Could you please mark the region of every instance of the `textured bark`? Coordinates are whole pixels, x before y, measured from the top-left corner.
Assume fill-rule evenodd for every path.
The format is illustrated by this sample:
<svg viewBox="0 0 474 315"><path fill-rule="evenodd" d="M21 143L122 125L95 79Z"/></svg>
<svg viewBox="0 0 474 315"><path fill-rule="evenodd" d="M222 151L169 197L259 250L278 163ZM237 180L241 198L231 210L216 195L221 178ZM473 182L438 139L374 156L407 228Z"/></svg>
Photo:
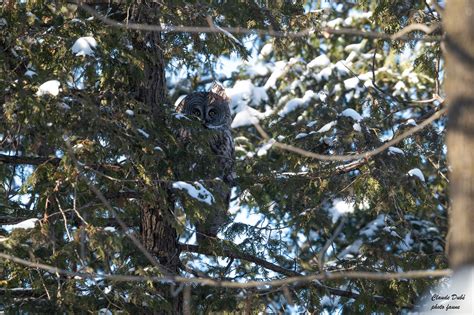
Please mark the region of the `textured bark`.
<svg viewBox="0 0 474 315"><path fill-rule="evenodd" d="M143 56L143 80L139 82L137 87L138 93L138 99L149 107L152 113L152 117L156 124L165 122L164 111L164 106L167 102L165 67L166 67L162 43L162 33L152 31L148 32L138 31L138 36L133 38L134 44L136 49L141 51ZM155 2L150 4L137 4L133 10L133 19L136 23L156 25L160 25L159 16L160 6Z"/></svg>
<svg viewBox="0 0 474 315"><path fill-rule="evenodd" d="M457 269L465 265L474 265L474 259L474 122L474 1L470 0L447 1L444 25L447 34L445 42L446 58L446 85L447 103L450 105L447 142L448 148L448 157L452 170L450 176L450 192L452 203L450 218L449 255L451 267Z"/></svg>
<svg viewBox="0 0 474 315"><path fill-rule="evenodd" d="M171 210L172 204L164 204L160 207L154 207L147 205L144 206L142 210L141 225L141 235L144 246L151 253L156 254L161 264L173 274L178 274L180 247L179 249L178 243L177 232L169 222L171 219L163 212Z"/></svg>
<svg viewBox="0 0 474 315"><path fill-rule="evenodd" d="M160 263L173 275L178 275L180 262L179 258L180 250L178 243L177 233L171 223L174 204L172 194L164 187L160 187L168 193L160 195L156 204L143 204L142 207L140 228L142 241L147 251L157 256ZM137 48L144 52L143 80L138 87L139 99L152 111L152 118L157 125L165 123L164 110L166 99L165 62L161 40L161 34L157 32L149 32L144 35L143 40ZM157 16L159 9L158 3L138 4L135 19L138 23L159 24ZM163 285L158 293L167 300L171 307L171 311L154 310L154 314L182 314L182 294L173 295L169 285Z"/></svg>

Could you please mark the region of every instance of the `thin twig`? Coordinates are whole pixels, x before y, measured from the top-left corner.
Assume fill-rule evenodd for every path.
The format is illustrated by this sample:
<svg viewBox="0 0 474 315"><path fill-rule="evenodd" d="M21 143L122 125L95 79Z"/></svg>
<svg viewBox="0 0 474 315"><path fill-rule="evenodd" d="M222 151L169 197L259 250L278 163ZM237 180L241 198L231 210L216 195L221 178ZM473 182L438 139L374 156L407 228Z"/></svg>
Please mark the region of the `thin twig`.
<svg viewBox="0 0 474 315"><path fill-rule="evenodd" d="M62 216L63 217L65 230L69 240L70 241L74 240L73 239L69 231L67 218L64 211L63 210L58 198L56 196L55 198L56 202L58 205L58 207Z"/></svg>
<svg viewBox="0 0 474 315"><path fill-rule="evenodd" d="M87 226L89 225L87 221L83 218L79 211L78 211L76 203L77 199L77 190L75 185L74 184L74 189L73 206L73 210L82 222Z"/></svg>

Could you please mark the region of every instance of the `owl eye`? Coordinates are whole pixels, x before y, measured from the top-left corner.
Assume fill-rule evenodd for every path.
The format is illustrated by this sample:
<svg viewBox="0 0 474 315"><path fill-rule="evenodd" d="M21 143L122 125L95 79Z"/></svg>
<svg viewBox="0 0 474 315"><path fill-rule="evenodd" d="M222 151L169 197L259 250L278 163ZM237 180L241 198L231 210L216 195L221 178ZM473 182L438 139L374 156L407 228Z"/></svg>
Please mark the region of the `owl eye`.
<svg viewBox="0 0 474 315"><path fill-rule="evenodd" d="M196 108L192 110L192 115L199 117L201 116L201 113L199 109Z"/></svg>
<svg viewBox="0 0 474 315"><path fill-rule="evenodd" d="M208 116L211 118L215 117L217 113L218 112L214 109L212 109L208 112Z"/></svg>

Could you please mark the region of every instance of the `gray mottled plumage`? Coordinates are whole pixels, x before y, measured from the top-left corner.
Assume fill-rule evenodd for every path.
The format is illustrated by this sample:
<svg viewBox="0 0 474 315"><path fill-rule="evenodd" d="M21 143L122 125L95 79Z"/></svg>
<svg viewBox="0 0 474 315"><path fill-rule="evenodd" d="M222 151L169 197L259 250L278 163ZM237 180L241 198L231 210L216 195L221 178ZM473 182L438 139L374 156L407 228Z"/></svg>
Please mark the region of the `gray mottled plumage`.
<svg viewBox="0 0 474 315"><path fill-rule="evenodd" d="M228 206L230 199L230 191L234 177L233 175L234 165L234 144L230 129L232 119L229 104L229 99L225 93L224 87L215 83L209 92L196 92L188 95L177 106L176 111L188 115L192 115L197 117L203 122L203 128L207 128L209 132L208 142L212 151L216 156L217 165L208 165L205 167L212 168L212 174L217 174L222 181L210 182L205 184L223 202L215 209L211 215L204 220L196 224L197 238L198 242L202 242L207 236L214 237L216 236L220 228L228 222ZM202 159L199 163L208 163L208 160Z"/></svg>

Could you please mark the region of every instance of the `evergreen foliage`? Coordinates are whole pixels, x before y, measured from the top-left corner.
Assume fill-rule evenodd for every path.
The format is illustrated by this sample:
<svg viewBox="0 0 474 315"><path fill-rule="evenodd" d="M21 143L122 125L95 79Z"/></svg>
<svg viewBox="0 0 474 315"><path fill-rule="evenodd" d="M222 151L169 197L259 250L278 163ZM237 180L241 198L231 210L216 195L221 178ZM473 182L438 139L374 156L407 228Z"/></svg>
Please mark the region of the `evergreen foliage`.
<svg viewBox="0 0 474 315"><path fill-rule="evenodd" d="M396 147L369 158L346 162L321 161L276 148L274 140L320 154L334 155L369 152L430 116L443 105L438 101L418 103L442 92L443 61L439 42L422 41L423 32L414 32L412 41L387 41L350 35L331 35L317 31L322 28L349 28L393 34L412 23L439 24L439 15L423 1L370 1L330 3L327 9L312 10L315 4L301 1L211 2L174 1L154 7L155 16L148 24L206 26L210 15L218 26L296 31L314 27L316 31L309 36L280 38L242 34L162 32L162 47L167 67L168 103L159 105L163 120L154 122L151 109L144 105L139 95L146 45L145 32L108 26L71 3L28 1L4 5L0 10L0 99L2 103L0 131L1 158L0 163L0 252L73 272L142 276L161 276L127 236L130 232L139 235L141 203L159 204L172 191L176 205L174 214L166 217L180 235L180 243L192 243L194 223L212 215L212 207L181 190L169 189L172 183L183 180L197 187L216 181L212 175L213 156L202 140L208 136L194 119L173 113L173 105L180 95L207 88L212 79L222 79L216 66L224 57L248 59L224 83L232 97L233 112L242 115L249 106L260 113L255 118L273 140L265 139L251 123L234 128L237 179L230 210L234 219L219 236L225 241L206 247L207 253L182 250L183 276L203 275L217 279L243 282L338 271L368 271L391 272L446 268L445 245L448 203L444 118L402 141ZM192 285L192 306L196 313L243 311L250 302L253 311L374 313L411 310L420 296L436 279L377 281L361 279L356 280L329 280L272 288L245 290ZM159 288L170 286L150 281L127 282L66 276L0 259L0 308L8 313L77 312L104 310L145 313L170 309L169 301L160 298ZM100 14L121 22L133 16L139 5L125 2L92 6ZM71 49L78 39L89 35L98 43L89 54L76 55ZM285 275L228 252L251 255L287 269ZM196 130L196 138L185 146L176 139L176 129ZM57 95L37 93L42 83L59 80ZM117 213L112 213L90 188L91 184L101 191ZM38 219L35 228L16 228L12 225L30 218ZM130 227L124 233L114 219L115 214ZM185 169L197 162L198 168L188 174ZM353 295L334 294L337 289Z"/></svg>

